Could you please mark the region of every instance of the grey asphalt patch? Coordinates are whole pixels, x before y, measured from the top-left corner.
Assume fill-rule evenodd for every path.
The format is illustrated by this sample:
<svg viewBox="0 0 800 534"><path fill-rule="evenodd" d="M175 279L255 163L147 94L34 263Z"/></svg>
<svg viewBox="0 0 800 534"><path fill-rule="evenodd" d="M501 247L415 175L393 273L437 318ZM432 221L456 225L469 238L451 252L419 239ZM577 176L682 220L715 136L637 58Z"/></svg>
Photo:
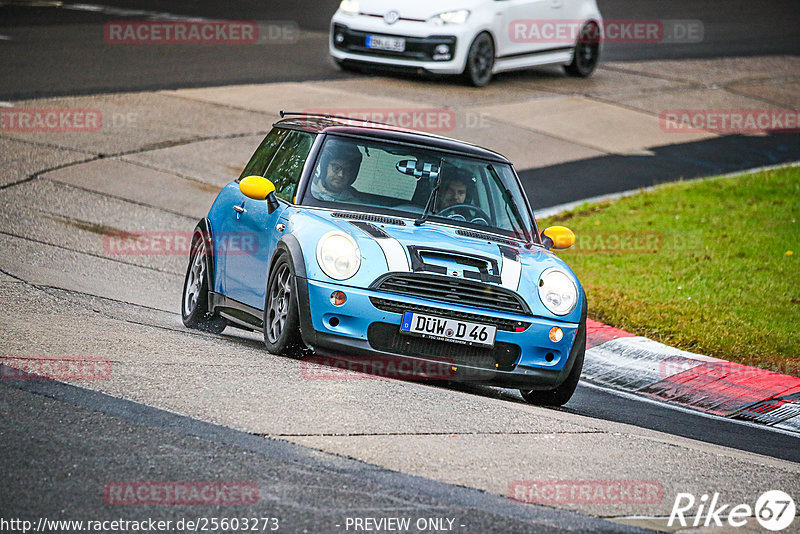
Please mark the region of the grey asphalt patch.
<svg viewBox="0 0 800 534"><path fill-rule="evenodd" d="M204 141L162 149L153 150L124 156L122 160L134 162L180 176L188 177L198 181L212 185L220 189L238 177L250 158L265 136L266 132L237 138ZM266 122L263 127L268 127Z"/></svg>
<svg viewBox="0 0 800 534"><path fill-rule="evenodd" d="M204 139L253 134L270 129L271 121L267 117L254 112L178 98L158 93L127 93L110 95L95 95L90 100L80 97L68 97L14 102L15 107L41 109L90 109L100 111L102 118L102 127L96 131L68 132L62 133L49 131L34 133L5 130L3 136L96 154L117 155L166 147Z"/></svg>
<svg viewBox="0 0 800 534"><path fill-rule="evenodd" d="M293 442L410 473L458 485L466 485L496 494L508 495L512 484L521 481L650 481L663 487L663 500L650 503L575 503L566 498L557 505L604 517L635 515L669 515L676 495L685 492L701 495L714 488L724 491L726 502L754 502L761 493L776 487L788 491L800 487L800 472L772 468L767 474L761 464L722 457L712 452L655 443L638 436L607 433L517 435L507 432L499 435L409 436L337 436L288 438ZM708 481L709 473L715 473L715 482ZM748 480L748 484L737 484L734 479Z"/></svg>
<svg viewBox="0 0 800 534"><path fill-rule="evenodd" d="M636 532L640 530L573 513L517 503L474 490L452 486L313 451L287 443L265 439L59 383L47 381L0 382L0 430L6 449L2 466L2 505L4 518L39 519L140 520L148 517L172 521L216 517L277 517L283 532L339 531L348 517L448 517L456 520L456 532L484 532L498 530L505 532ZM189 482L220 481L254 483L258 488L258 502L252 505L174 506L114 506L104 503L103 492L107 483L137 481L166 481Z"/></svg>
<svg viewBox="0 0 800 534"><path fill-rule="evenodd" d="M206 216L211 205L222 187L180 177L173 174L147 168L137 164L116 159L101 159L90 162L74 165L60 170L42 174L41 178L68 184L105 195L155 207L172 214L182 215L198 220ZM199 150L203 147L193 147Z"/></svg>
<svg viewBox="0 0 800 534"><path fill-rule="evenodd" d="M183 276L150 270L84 254L7 235L0 235L0 254L4 259L1 267L6 273L36 285L58 287L99 296L103 296L162 310L179 309ZM150 291L142 292L141 287L150 287Z"/></svg>
<svg viewBox="0 0 800 534"><path fill-rule="evenodd" d="M91 158L91 155L81 152L42 145L0 137L0 187L27 179L44 169L57 167Z"/></svg>
<svg viewBox="0 0 800 534"><path fill-rule="evenodd" d="M188 241L198 218L167 213L161 209L137 204L50 180L39 179L0 191L0 219L3 233L71 250L82 254L86 253L122 263L135 265L183 275L188 261ZM135 236L127 234L147 234L154 240L162 237L160 250L133 246ZM22 205L26 206L25 210L14 209ZM167 245L174 247L168 251Z"/></svg>

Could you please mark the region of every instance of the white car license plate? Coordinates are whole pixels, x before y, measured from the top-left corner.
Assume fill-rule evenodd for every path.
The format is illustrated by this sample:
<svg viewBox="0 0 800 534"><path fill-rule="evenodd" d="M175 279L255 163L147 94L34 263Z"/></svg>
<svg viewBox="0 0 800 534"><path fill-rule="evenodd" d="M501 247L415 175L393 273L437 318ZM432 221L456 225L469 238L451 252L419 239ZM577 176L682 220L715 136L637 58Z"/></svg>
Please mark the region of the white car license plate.
<svg viewBox="0 0 800 534"><path fill-rule="evenodd" d="M494 347L496 333L496 327L492 326L426 315L410 312L404 312L401 327L401 333L419 336L427 338L474 346Z"/></svg>
<svg viewBox="0 0 800 534"><path fill-rule="evenodd" d="M373 35L368 35L366 39L366 46L371 49L375 49L399 52L403 52L405 49L405 39Z"/></svg>

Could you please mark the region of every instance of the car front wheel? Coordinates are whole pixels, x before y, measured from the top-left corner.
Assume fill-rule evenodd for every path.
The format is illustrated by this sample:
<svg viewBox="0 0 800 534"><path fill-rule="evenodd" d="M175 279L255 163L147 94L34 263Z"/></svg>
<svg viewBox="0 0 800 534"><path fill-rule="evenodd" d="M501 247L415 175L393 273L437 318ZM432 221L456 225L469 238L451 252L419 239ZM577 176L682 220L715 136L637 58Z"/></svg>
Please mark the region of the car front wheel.
<svg viewBox="0 0 800 534"><path fill-rule="evenodd" d="M472 43L469 50L463 76L468 83L476 87L483 87L489 84L492 78L492 73L495 60L495 49L493 40L489 34L484 32L479 34Z"/></svg>
<svg viewBox="0 0 800 534"><path fill-rule="evenodd" d="M299 327L299 319L297 293L294 271L290 260L286 255L282 255L276 262L270 274L265 302L264 323L264 339L267 349L274 354L293 356L298 355L302 345Z"/></svg>

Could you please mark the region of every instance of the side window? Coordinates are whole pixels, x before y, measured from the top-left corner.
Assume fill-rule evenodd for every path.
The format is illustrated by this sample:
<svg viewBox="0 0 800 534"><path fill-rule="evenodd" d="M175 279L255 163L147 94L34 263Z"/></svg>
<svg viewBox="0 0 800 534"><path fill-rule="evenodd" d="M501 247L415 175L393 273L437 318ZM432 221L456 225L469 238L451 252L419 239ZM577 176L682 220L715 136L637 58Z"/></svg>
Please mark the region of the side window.
<svg viewBox="0 0 800 534"><path fill-rule="evenodd" d="M274 183L276 190L276 196L289 202L293 202L299 180L308 155L315 139L315 134L297 131L291 131L263 175Z"/></svg>
<svg viewBox="0 0 800 534"><path fill-rule="evenodd" d="M240 175L239 180L245 177L253 175L263 176L266 169L289 132L288 130L277 128L273 128L262 142Z"/></svg>

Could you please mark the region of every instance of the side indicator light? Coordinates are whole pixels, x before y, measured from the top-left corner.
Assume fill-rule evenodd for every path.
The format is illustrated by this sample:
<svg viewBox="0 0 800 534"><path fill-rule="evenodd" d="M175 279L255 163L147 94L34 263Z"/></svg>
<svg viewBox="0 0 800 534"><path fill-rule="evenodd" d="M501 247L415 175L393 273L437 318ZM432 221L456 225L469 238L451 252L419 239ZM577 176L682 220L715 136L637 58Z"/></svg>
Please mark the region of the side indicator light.
<svg viewBox="0 0 800 534"><path fill-rule="evenodd" d="M549 333L549 337L551 341L555 342L559 342L563 337L563 331L558 327L554 327L550 329Z"/></svg>

